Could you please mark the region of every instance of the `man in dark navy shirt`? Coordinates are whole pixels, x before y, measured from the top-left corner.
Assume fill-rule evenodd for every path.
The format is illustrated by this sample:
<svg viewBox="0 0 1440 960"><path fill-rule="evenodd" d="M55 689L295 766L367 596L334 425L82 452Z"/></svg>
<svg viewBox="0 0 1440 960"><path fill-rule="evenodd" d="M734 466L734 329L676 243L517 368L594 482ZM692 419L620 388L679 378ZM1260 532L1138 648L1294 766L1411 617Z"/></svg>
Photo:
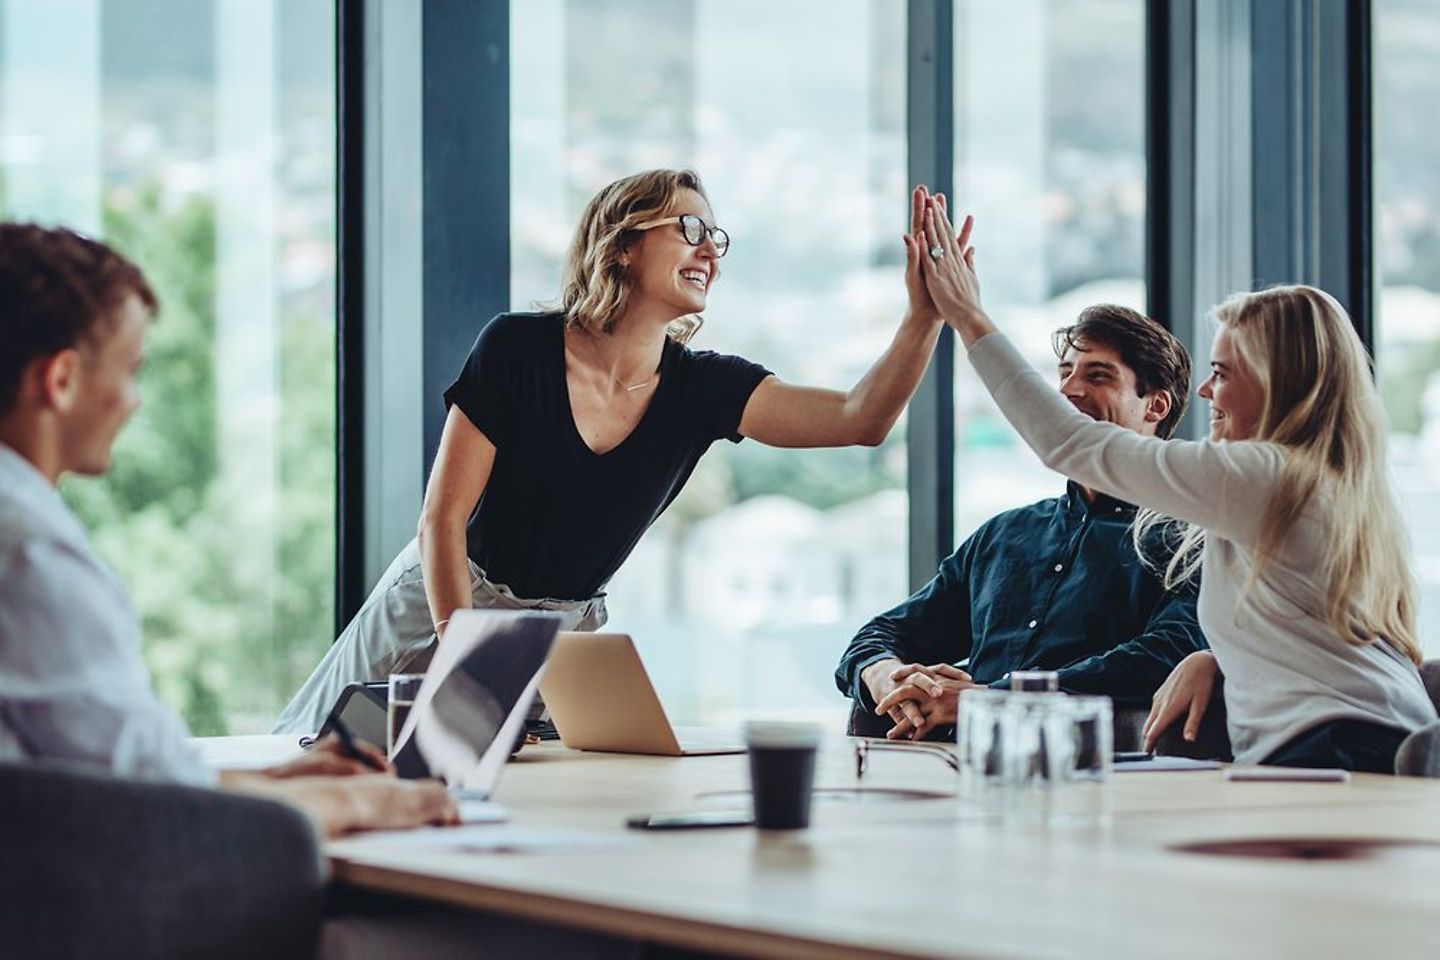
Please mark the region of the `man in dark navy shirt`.
<svg viewBox="0 0 1440 960"><path fill-rule="evenodd" d="M1071 482L1063 496L1000 514L983 525L943 562L936 577L908 600L871 620L854 636L836 671L837 686L863 708L891 720L891 738L919 739L954 722L959 694L969 687L1006 687L1011 670L1056 670L1063 691L1109 695L1118 706L1148 706L1154 692L1182 657L1207 645L1196 621L1194 581L1173 591L1164 589L1162 574L1140 563L1130 536L1136 507ZM1154 321L1123 307L1104 305L1087 308L1073 325L1055 332L1061 392L1083 413L1147 435L1169 437L1183 414L1190 390L1190 360L1181 343ZM1145 544L1145 553L1163 569L1163 544Z"/></svg>

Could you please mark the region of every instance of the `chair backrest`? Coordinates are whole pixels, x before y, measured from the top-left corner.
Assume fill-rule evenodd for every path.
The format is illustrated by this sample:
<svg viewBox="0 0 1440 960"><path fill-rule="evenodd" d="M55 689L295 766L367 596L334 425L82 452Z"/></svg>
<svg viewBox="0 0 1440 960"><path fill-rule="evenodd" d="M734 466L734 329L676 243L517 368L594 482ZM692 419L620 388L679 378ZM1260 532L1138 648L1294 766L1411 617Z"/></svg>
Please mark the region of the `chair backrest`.
<svg viewBox="0 0 1440 960"><path fill-rule="evenodd" d="M1440 659L1430 659L1423 662L1420 668L1421 677L1427 691L1436 708L1440 712Z"/></svg>
<svg viewBox="0 0 1440 960"><path fill-rule="evenodd" d="M1400 775L1431 777L1440 777L1440 719L1409 735L1401 744L1396 757L1396 773ZM1440 659L1425 660L1420 667L1421 678L1432 701L1440 711Z"/></svg>
<svg viewBox="0 0 1440 960"><path fill-rule="evenodd" d="M128 780L62 766L0 762L0 954L29 957L202 957L206 960L314 957L318 940L326 877L315 828L302 813L281 803L202 788Z"/></svg>

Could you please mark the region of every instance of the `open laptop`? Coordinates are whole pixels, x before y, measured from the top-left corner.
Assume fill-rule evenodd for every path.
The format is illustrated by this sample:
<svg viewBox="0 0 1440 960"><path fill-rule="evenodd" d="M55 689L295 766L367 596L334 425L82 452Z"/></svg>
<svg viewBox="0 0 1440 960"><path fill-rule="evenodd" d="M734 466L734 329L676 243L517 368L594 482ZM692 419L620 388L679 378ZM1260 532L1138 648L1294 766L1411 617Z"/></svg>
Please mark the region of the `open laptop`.
<svg viewBox="0 0 1440 960"><path fill-rule="evenodd" d="M669 756L744 753L746 748L738 731L672 727L629 634L559 632L554 640L539 689L563 745L574 749Z"/></svg>
<svg viewBox="0 0 1440 960"><path fill-rule="evenodd" d="M452 616L443 642L439 644L410 712L398 734L392 760L399 776L409 778L435 777L444 781L461 801L463 820L502 819L504 813L488 818L480 805L488 803L506 762L519 736L559 625L559 616L550 613L482 610L460 610Z"/></svg>

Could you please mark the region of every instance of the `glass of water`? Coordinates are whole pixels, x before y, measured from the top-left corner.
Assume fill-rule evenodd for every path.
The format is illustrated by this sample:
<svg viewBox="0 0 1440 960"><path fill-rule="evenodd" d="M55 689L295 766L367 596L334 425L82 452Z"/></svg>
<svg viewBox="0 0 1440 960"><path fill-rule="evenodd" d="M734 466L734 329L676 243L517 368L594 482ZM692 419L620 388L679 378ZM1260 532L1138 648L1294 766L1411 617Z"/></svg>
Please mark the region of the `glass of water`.
<svg viewBox="0 0 1440 960"><path fill-rule="evenodd" d="M963 692L959 698L956 724L958 769L962 796L979 797L994 788L1002 787L1008 782L1011 750L1008 741L1012 724L1006 721L1006 712L1013 695L1005 690L971 689Z"/></svg>
<svg viewBox="0 0 1440 960"><path fill-rule="evenodd" d="M416 699L425 675L421 674L390 674L389 681L387 716L387 755L393 759L399 737Z"/></svg>
<svg viewBox="0 0 1440 960"><path fill-rule="evenodd" d="M1066 780L1093 781L1107 781L1113 769L1113 703L1108 696L1066 696L1062 716L1055 721L1054 737L1058 742L1063 741L1065 757L1059 771Z"/></svg>
<svg viewBox="0 0 1440 960"><path fill-rule="evenodd" d="M962 796L978 799L1054 787L1079 780L1108 780L1113 759L1112 706L1108 697L1071 696L1063 694L981 690L968 690L960 696L957 720L957 748Z"/></svg>
<svg viewBox="0 0 1440 960"><path fill-rule="evenodd" d="M1017 692L1059 692L1058 672L1050 670L1020 670L1011 672L1009 676L1011 690Z"/></svg>

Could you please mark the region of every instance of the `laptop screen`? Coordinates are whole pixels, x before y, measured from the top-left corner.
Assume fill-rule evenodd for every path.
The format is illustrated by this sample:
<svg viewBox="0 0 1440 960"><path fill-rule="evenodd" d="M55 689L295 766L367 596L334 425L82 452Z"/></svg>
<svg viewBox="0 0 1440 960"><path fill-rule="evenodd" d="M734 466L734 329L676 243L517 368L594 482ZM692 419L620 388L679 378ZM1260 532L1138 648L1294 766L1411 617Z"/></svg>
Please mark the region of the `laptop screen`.
<svg viewBox="0 0 1440 960"><path fill-rule="evenodd" d="M450 785L490 793L523 728L524 719L538 687L540 673L559 626L559 616L550 613L479 610L456 611L428 669L412 709L398 737L392 760L401 778L437 777Z"/></svg>

